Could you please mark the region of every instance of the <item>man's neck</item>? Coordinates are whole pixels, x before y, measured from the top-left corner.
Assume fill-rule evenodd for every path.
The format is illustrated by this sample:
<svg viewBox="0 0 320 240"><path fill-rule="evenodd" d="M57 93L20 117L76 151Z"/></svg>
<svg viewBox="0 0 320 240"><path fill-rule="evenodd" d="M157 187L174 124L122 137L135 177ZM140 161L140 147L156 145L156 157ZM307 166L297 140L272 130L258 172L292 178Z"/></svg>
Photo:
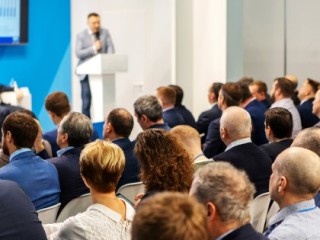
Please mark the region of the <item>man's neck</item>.
<svg viewBox="0 0 320 240"><path fill-rule="evenodd" d="M281 210L282 209L290 206L301 202L310 200L314 198L314 195L312 194L308 194L300 196L298 196L293 194L289 194L287 193L285 197L282 200L282 201L277 202Z"/></svg>

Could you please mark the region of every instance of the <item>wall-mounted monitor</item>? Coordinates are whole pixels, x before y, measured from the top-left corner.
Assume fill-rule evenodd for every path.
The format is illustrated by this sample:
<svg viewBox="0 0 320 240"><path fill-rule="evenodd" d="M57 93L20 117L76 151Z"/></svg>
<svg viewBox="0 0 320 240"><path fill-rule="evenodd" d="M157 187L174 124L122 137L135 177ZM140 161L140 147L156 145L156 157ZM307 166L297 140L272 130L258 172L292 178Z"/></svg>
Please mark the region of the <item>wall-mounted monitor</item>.
<svg viewBox="0 0 320 240"><path fill-rule="evenodd" d="M0 0L0 45L20 45L28 43L28 0Z"/></svg>

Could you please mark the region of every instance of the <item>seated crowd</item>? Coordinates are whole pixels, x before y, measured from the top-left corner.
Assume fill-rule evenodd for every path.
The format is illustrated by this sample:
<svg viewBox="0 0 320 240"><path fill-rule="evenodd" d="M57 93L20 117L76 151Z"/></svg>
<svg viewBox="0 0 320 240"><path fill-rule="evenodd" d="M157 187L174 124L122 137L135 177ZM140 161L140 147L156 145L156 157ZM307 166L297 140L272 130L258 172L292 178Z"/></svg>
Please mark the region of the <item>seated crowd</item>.
<svg viewBox="0 0 320 240"><path fill-rule="evenodd" d="M291 75L274 79L269 96L265 82L245 77L236 82L222 83L212 83L208 90L208 98L211 108L201 113L196 121L190 110L182 104L184 94L181 86L173 85L157 87L155 95L140 96L133 104L132 111L122 108L112 109L105 117L101 141L88 116L72 111L66 93L54 92L48 95L45 101L45 107L56 128L43 133L40 123L32 112L17 108L7 114L2 123L2 151L0 155L0 184L2 188L0 203L2 222L0 229L0 239L155 239L215 239L220 240L293 239L320 239L320 126L320 82L309 78L304 81L299 89L297 78ZM74 199L90 192L93 204L86 210L59 223L41 224L36 211L61 203L57 215ZM267 221L265 216L264 231L257 229L250 215L250 209L255 198L266 193L271 197L265 209L276 203L280 210ZM136 192L135 204L117 191L127 184L142 182L145 192ZM131 136L135 118L142 130L137 136Z"/></svg>

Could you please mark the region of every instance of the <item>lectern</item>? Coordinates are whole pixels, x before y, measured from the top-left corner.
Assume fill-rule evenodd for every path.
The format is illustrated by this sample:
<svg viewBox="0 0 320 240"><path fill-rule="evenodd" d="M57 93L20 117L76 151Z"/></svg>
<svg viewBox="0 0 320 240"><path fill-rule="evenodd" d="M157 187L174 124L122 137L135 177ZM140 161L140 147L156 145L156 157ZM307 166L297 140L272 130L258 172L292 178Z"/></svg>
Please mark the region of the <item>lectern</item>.
<svg viewBox="0 0 320 240"><path fill-rule="evenodd" d="M77 67L76 74L82 74L89 75L90 86L91 90L92 97L91 108L91 114L92 122L99 122L104 121L104 116L110 112L116 105L115 100L116 95L115 78L115 74L119 72L127 72L128 66L128 60L126 55L110 54L98 54Z"/></svg>

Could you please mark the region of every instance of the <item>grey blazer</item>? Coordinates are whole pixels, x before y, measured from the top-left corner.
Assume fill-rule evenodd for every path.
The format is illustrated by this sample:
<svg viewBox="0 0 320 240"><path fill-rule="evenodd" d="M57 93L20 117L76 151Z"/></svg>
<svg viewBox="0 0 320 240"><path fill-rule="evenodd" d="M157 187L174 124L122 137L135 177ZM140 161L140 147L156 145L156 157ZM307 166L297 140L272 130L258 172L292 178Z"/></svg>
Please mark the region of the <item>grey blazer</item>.
<svg viewBox="0 0 320 240"><path fill-rule="evenodd" d="M90 58L97 54L98 54L95 50L93 46L94 44L94 38L90 34L88 29L85 29L77 35L76 42L76 50L75 48L77 58L79 59L78 65L79 65ZM101 27L100 32L100 40L101 40L103 44L101 53L114 53L115 51L111 36L108 30ZM86 75L78 75L81 81L84 79Z"/></svg>

